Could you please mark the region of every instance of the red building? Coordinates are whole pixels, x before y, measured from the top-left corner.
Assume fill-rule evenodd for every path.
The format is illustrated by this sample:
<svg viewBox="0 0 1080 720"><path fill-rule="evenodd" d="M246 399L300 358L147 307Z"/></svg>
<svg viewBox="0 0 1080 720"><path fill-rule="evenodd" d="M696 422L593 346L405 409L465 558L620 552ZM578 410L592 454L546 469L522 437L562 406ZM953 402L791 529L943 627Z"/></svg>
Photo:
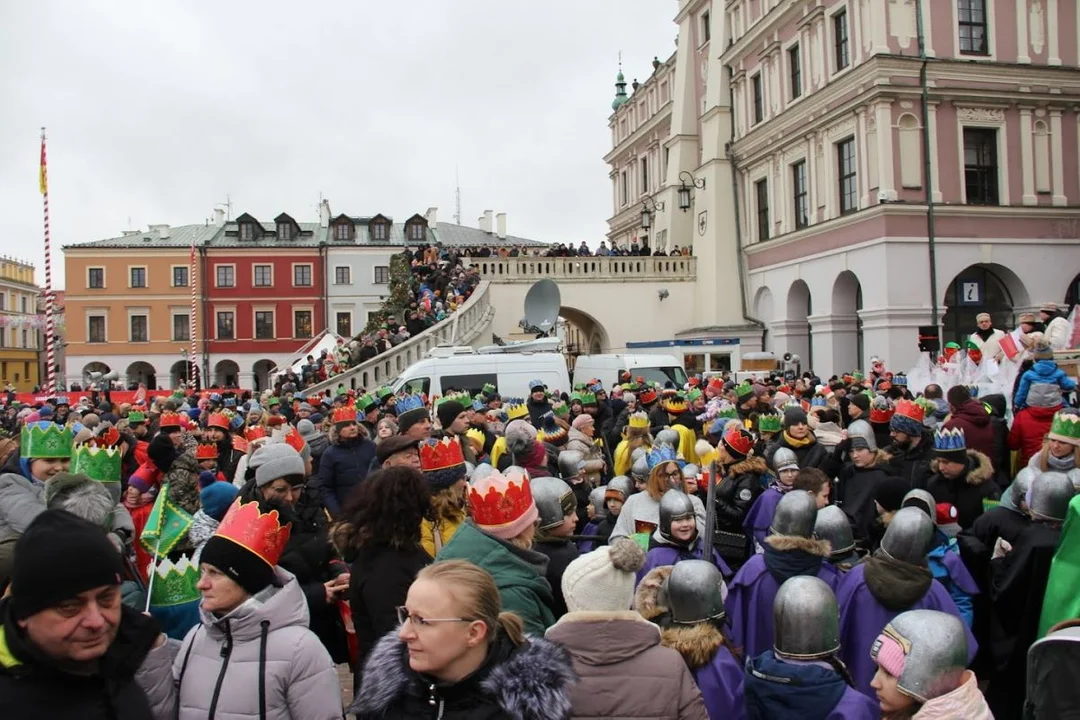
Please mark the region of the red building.
<svg viewBox="0 0 1080 720"><path fill-rule="evenodd" d="M223 230L201 248L202 275L205 279L203 298L206 327L204 349L204 364L211 382L218 385L262 389L268 387L272 368L294 363L298 351L322 331L326 315L324 271L328 228L318 223L299 223L284 212L268 223L245 213L225 223Z"/></svg>

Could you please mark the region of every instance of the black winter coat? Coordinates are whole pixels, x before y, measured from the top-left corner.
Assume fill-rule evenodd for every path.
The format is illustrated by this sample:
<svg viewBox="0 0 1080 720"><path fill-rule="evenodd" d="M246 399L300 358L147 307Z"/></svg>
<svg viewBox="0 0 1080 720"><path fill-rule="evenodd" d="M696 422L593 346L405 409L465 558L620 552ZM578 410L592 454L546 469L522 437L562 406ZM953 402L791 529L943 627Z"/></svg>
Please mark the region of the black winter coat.
<svg viewBox="0 0 1080 720"><path fill-rule="evenodd" d="M8 652L0 655L0 718L7 720L47 720L76 718L80 720L153 720L153 714L146 696L134 679L135 674L160 634L156 621L126 606L122 607L117 637L100 660L98 670L92 675L75 674L60 667L29 642L10 616L10 600L0 601L0 646L6 646Z"/></svg>
<svg viewBox="0 0 1080 720"><path fill-rule="evenodd" d="M928 481L932 474L930 466L934 456L934 442L932 434L924 429L918 444L911 448L902 449L894 444L887 446L884 451L892 457L889 464L891 474L906 480L912 489L925 489Z"/></svg>
<svg viewBox="0 0 1080 720"><path fill-rule="evenodd" d="M977 518L971 527L961 531L956 538L962 559L983 592L987 594L990 584L989 569L993 551L998 539L1001 538L1014 546L1019 536L1031 523L1030 517L1024 513L1001 506L997 506L985 512Z"/></svg>
<svg viewBox="0 0 1080 720"><path fill-rule="evenodd" d="M765 462L771 467L773 455L781 447L787 447L795 452L800 469L815 468L821 469L829 462L830 452L825 446L816 441L810 444L797 447L791 446L786 440L783 432L777 434L765 451Z"/></svg>
<svg viewBox="0 0 1080 720"><path fill-rule="evenodd" d="M769 474L767 465L762 458L752 456L742 461L733 464L721 470L722 478L716 489L715 495L716 511L716 528L726 532L742 534L745 518L755 500L766 488L766 478Z"/></svg>
<svg viewBox="0 0 1080 720"><path fill-rule="evenodd" d="M552 609L556 618L566 614L567 608L561 585L562 576L567 566L580 555L576 545L564 539L538 540L532 549L547 556L548 560L545 576L553 591L554 604Z"/></svg>
<svg viewBox="0 0 1080 720"><path fill-rule="evenodd" d="M889 456L885 452L878 450L873 465L863 468L858 467L851 462L847 463L839 473L835 500L850 520L855 540L867 549L871 548L875 521L877 517L875 502L876 488L892 474L888 469Z"/></svg>
<svg viewBox="0 0 1080 720"><path fill-rule="evenodd" d="M963 529L970 528L984 511L983 499L995 499L1001 495L997 486L992 480L993 469L987 456L970 448L967 452L968 460L968 468L962 476L954 480L947 479L938 472L938 462L936 458L932 463L931 468L934 472L927 484L927 489L938 503L950 503L956 508L958 525Z"/></svg>
<svg viewBox="0 0 1080 720"><path fill-rule="evenodd" d="M334 444L327 448L320 459L319 478L319 485L322 503L331 514L336 517L340 516L353 490L364 480L376 454L376 446L372 441L360 437L346 444L342 443Z"/></svg>
<svg viewBox="0 0 1080 720"><path fill-rule="evenodd" d="M551 403L546 398L542 401L537 403L530 397L526 404L529 414L529 420L532 425L538 429L542 427L542 417L547 413L552 411Z"/></svg>
<svg viewBox="0 0 1080 720"><path fill-rule="evenodd" d="M398 549L380 545L373 547L361 549L351 566L349 594L355 630L360 649L361 663L371 651L379 639L387 633L396 629L398 624L396 607L404 605L408 590L420 570L433 560L422 548Z"/></svg>

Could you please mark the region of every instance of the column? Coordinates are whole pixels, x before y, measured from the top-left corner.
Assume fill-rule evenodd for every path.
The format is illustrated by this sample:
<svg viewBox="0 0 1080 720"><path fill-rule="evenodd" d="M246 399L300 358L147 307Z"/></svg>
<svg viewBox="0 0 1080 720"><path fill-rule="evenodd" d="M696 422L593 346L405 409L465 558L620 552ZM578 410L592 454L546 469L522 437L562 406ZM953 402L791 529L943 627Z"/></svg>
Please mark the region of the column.
<svg viewBox="0 0 1080 720"><path fill-rule="evenodd" d="M872 203L869 197L869 177L868 150L866 144L867 129L866 124L866 106L861 106L856 109L856 145L858 169L858 175L857 180L858 186L859 208L869 207Z"/></svg>
<svg viewBox="0 0 1080 720"><path fill-rule="evenodd" d="M1035 192L1032 123L1032 109L1028 107L1020 107L1020 141L1022 172L1022 185L1023 191L1022 204L1028 206L1037 205L1038 201Z"/></svg>
<svg viewBox="0 0 1080 720"><path fill-rule="evenodd" d="M805 320L775 320L768 325L773 338L773 351L779 357L788 352L799 355L805 367L810 355L809 323Z"/></svg>
<svg viewBox="0 0 1080 720"><path fill-rule="evenodd" d="M1058 0L1048 0L1047 5L1047 25L1048 47L1048 64L1058 66L1062 65L1059 49L1059 40L1060 34L1058 10ZM1055 155L1055 157L1060 157L1060 155Z"/></svg>
<svg viewBox="0 0 1080 720"><path fill-rule="evenodd" d="M1023 64L1031 64L1031 59L1028 53L1029 44L1028 29L1028 0L1016 0L1015 5L1015 10L1018 52L1017 62Z"/></svg>
<svg viewBox="0 0 1080 720"><path fill-rule="evenodd" d="M824 28L825 24L823 20L819 18L815 23L815 28L817 37L815 51L817 84L819 88L824 86L827 82L829 72L825 50L825 32Z"/></svg>
<svg viewBox="0 0 1080 720"><path fill-rule="evenodd" d="M811 134L806 137L807 155L806 178L808 193L808 223L811 225L818 223L818 196L817 165L816 146L814 134Z"/></svg>
<svg viewBox="0 0 1080 720"><path fill-rule="evenodd" d="M933 202L938 203L943 202L943 195L941 190L940 173L941 158L938 152L937 140L938 134L936 115L936 111L937 103L931 102L928 107L928 111L929 115L928 120L930 131L931 175L933 188L932 195ZM955 200L959 201L959 197Z"/></svg>
<svg viewBox="0 0 1080 720"><path fill-rule="evenodd" d="M840 374L860 367L857 349L857 316L813 315L808 318L813 346L813 369L823 377L833 374Z"/></svg>
<svg viewBox="0 0 1080 720"><path fill-rule="evenodd" d="M857 313L863 324L863 341L864 351L867 357L875 355L881 357L889 368L910 368L914 366L919 357L918 342L918 327L930 324L930 308L883 308L871 310L862 310ZM939 314L944 309L939 307Z"/></svg>
<svg viewBox="0 0 1080 720"><path fill-rule="evenodd" d="M924 30L924 42L926 55L931 58L937 57L933 49L932 39L933 25L930 14L930 2L926 1L921 4L921 17ZM990 0L992 3L994 0Z"/></svg>
<svg viewBox="0 0 1080 720"><path fill-rule="evenodd" d="M882 101L876 104L874 108L876 121L876 134L878 158L878 181L879 191L887 194L890 201L897 199L897 194L894 188L893 137L891 103Z"/></svg>
<svg viewBox="0 0 1080 720"><path fill-rule="evenodd" d="M1053 195L1051 203L1055 206L1066 206L1068 202L1064 187L1064 161L1062 131L1062 109L1051 108L1049 111L1050 115L1052 186Z"/></svg>
<svg viewBox="0 0 1080 720"><path fill-rule="evenodd" d="M887 13L886 0L870 0L872 24L873 46L873 52L876 54L889 52L887 33Z"/></svg>
<svg viewBox="0 0 1080 720"><path fill-rule="evenodd" d="M253 372L247 371L240 371L238 379L239 385L242 388L254 388L254 382L255 376Z"/></svg>

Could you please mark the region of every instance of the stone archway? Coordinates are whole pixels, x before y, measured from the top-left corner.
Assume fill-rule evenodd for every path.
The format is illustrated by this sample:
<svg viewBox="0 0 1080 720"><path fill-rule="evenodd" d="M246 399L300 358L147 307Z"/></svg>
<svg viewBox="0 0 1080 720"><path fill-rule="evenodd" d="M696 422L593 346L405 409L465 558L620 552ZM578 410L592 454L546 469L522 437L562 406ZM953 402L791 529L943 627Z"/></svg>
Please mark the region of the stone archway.
<svg viewBox="0 0 1080 720"><path fill-rule="evenodd" d="M589 313L570 307L562 306L558 315L570 326L572 332L578 340L573 354L599 354L610 348L610 344L606 330L598 320Z"/></svg>
<svg viewBox="0 0 1080 720"><path fill-rule="evenodd" d="M189 382L191 369L190 364L187 360L181 360L172 364L170 371L170 387L173 389L179 388Z"/></svg>
<svg viewBox="0 0 1080 720"><path fill-rule="evenodd" d="M775 323L775 336L776 352L780 354L788 352L799 356L801 369L805 370L813 367L813 350L810 338L808 318L813 313L812 297L807 283L801 279L796 279L788 289L785 306L786 312L784 319Z"/></svg>
<svg viewBox="0 0 1080 720"><path fill-rule="evenodd" d="M1031 306L1030 295L1022 280L1010 268L994 263L978 263L969 266L956 275L949 284L942 299L945 311L941 321L943 330L943 342L956 341L961 343L976 327L975 316L985 311L991 315L994 327L1011 328L1015 326L1015 316L1019 308L1026 308Z"/></svg>
<svg viewBox="0 0 1080 720"><path fill-rule="evenodd" d="M1070 309L1080 303L1080 273L1069 283L1065 295L1065 303L1068 307L1066 309Z"/></svg>
<svg viewBox="0 0 1080 720"><path fill-rule="evenodd" d="M270 376L271 372L276 366L273 360L266 359L262 359L253 363L252 370L254 377L253 379L256 391L260 392L271 387L271 380Z"/></svg>
<svg viewBox="0 0 1080 720"><path fill-rule="evenodd" d="M215 365L214 378L214 384L221 388L234 388L239 387L239 381L240 371L239 366L234 360L221 360Z"/></svg>
<svg viewBox="0 0 1080 720"><path fill-rule="evenodd" d="M774 300L772 291L765 285L756 292L753 305L753 316L764 324L764 329L762 335L762 351L773 351L774 337L770 331L774 317Z"/></svg>
<svg viewBox="0 0 1080 720"><path fill-rule="evenodd" d="M147 389L157 389L157 380L155 367L149 363L144 361L138 361L129 365L126 371L127 383L129 386L144 383Z"/></svg>
<svg viewBox="0 0 1080 720"><path fill-rule="evenodd" d="M824 377L834 374L839 374L863 367L862 362L862 329L858 313L862 307L862 293L860 281L851 270L843 270L835 279L832 290L831 311L827 317L816 318L813 324L813 339L814 355L821 367L817 371Z"/></svg>

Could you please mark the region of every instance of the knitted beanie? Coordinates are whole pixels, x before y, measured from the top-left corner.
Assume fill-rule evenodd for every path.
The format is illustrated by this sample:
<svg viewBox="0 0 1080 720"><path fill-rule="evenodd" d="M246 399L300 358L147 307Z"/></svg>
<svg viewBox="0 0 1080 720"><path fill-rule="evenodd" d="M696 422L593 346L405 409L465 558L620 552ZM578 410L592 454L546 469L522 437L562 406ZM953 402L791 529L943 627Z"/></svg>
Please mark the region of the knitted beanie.
<svg viewBox="0 0 1080 720"><path fill-rule="evenodd" d="M445 430L449 427L460 414L465 411L464 407L460 402L449 400L439 404L435 411L441 427Z"/></svg>
<svg viewBox="0 0 1080 720"><path fill-rule="evenodd" d="M585 425L592 424L595 422L592 416L584 413L574 419L572 426L574 429L581 430Z"/></svg>
<svg viewBox="0 0 1080 720"><path fill-rule="evenodd" d="M790 407L785 410L782 426L785 430L797 424L808 424L808 418L806 412L800 407Z"/></svg>
<svg viewBox="0 0 1080 720"><path fill-rule="evenodd" d="M861 409L864 412L869 412L870 406L870 398L864 393L857 393L855 396L851 398L850 403Z"/></svg>
<svg viewBox="0 0 1080 720"><path fill-rule="evenodd" d="M523 452L529 448L537 439L537 431L528 421L519 419L510 422L505 429L505 437L508 450L515 454Z"/></svg>
<svg viewBox="0 0 1080 720"><path fill-rule="evenodd" d="M921 436L923 429L923 424L913 418L904 415L894 414L891 418L889 423L890 429L913 437L917 437Z"/></svg>
<svg viewBox="0 0 1080 720"><path fill-rule="evenodd" d="M874 500L887 512L895 512L901 508L905 494L910 490L910 484L904 479L897 477L888 477L878 483L874 491Z"/></svg>
<svg viewBox="0 0 1080 720"><path fill-rule="evenodd" d="M230 482L217 481L203 488L199 494L203 512L208 516L220 522L238 494L238 489Z"/></svg>
<svg viewBox="0 0 1080 720"><path fill-rule="evenodd" d="M292 476L305 477L305 464L299 453L292 446L282 443L268 443L259 448L250 458L249 467L255 469L256 486L262 487L280 478L288 478Z"/></svg>
<svg viewBox="0 0 1080 720"><path fill-rule="evenodd" d="M614 540L608 547L602 547L578 557L567 566L562 577L562 588L567 607L570 612L590 611L613 612L629 610L633 604L636 573L644 565L645 555L640 546L629 538L624 537Z"/></svg>

